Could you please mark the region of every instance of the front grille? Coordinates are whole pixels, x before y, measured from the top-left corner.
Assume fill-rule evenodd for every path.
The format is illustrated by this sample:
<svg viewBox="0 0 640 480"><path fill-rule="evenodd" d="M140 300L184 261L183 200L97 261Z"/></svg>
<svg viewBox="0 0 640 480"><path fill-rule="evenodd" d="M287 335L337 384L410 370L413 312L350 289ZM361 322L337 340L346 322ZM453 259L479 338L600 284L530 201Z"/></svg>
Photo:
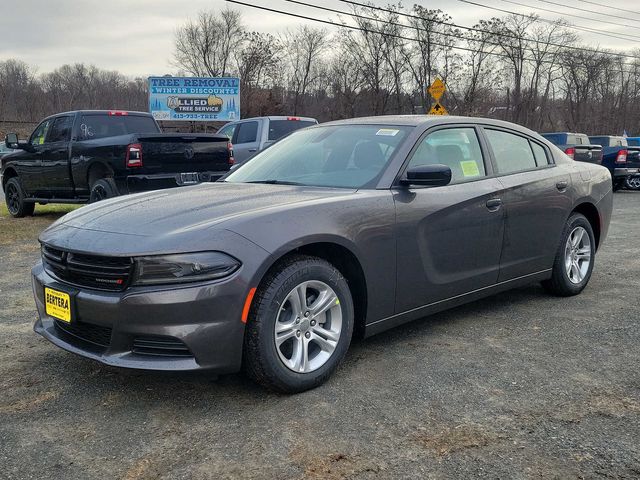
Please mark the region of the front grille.
<svg viewBox="0 0 640 480"><path fill-rule="evenodd" d="M56 328L71 336L86 342L102 347L108 347L111 342L112 328L87 323L79 321L68 323L56 319L54 323Z"/></svg>
<svg viewBox="0 0 640 480"><path fill-rule="evenodd" d="M60 280L74 285L109 291L121 291L126 288L133 269L133 260L129 257L114 257L73 253L44 245L42 245L42 257L45 268Z"/></svg>
<svg viewBox="0 0 640 480"><path fill-rule="evenodd" d="M172 337L154 336L142 336L134 338L132 352L140 355L192 357L193 356L186 345L181 341Z"/></svg>

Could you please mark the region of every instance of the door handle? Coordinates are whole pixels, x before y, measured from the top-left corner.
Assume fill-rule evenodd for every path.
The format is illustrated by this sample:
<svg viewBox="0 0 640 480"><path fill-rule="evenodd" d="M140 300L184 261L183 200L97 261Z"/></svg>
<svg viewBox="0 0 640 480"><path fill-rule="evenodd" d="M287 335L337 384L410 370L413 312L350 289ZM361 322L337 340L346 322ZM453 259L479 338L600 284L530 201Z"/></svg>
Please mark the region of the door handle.
<svg viewBox="0 0 640 480"><path fill-rule="evenodd" d="M248 152L252 153L257 151L257 149L255 148L251 149L249 149Z"/></svg>
<svg viewBox="0 0 640 480"><path fill-rule="evenodd" d="M556 183L556 188L561 192L565 192L568 187L568 182L566 181L560 181Z"/></svg>
<svg viewBox="0 0 640 480"><path fill-rule="evenodd" d="M495 199L489 199L486 203L486 207L487 207L489 211L496 211L500 208L502 204L502 200L498 198L493 198Z"/></svg>

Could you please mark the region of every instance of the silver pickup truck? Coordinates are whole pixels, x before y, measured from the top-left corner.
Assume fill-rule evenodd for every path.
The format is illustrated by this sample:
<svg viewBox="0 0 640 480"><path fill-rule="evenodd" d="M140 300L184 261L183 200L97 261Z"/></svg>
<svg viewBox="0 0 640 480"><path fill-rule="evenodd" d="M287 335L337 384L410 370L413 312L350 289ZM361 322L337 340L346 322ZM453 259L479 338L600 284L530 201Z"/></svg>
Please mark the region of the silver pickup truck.
<svg viewBox="0 0 640 480"><path fill-rule="evenodd" d="M234 155L236 165L243 163L252 157L258 152L263 150L281 138L296 130L317 124L318 120L308 117L286 116L268 116L250 118L229 123L222 127L218 132L228 137L233 145Z"/></svg>

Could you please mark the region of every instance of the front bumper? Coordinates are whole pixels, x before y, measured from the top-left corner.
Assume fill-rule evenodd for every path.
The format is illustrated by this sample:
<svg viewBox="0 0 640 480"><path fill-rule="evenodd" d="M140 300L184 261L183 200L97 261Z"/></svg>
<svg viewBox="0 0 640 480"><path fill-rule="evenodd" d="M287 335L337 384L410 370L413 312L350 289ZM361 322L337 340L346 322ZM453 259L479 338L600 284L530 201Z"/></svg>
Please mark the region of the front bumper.
<svg viewBox="0 0 640 480"><path fill-rule="evenodd" d="M238 371L241 365L244 325L240 320L245 295L243 282L238 280L238 273L219 281L185 286L130 288L122 292L105 292L87 289L80 289L58 281L46 271L40 261L32 270L32 286L39 317L34 326L36 332L63 349L113 366L152 370L171 370L178 371L206 369L218 373L230 373ZM44 303L44 286L71 294L72 322L67 325L46 314Z"/></svg>

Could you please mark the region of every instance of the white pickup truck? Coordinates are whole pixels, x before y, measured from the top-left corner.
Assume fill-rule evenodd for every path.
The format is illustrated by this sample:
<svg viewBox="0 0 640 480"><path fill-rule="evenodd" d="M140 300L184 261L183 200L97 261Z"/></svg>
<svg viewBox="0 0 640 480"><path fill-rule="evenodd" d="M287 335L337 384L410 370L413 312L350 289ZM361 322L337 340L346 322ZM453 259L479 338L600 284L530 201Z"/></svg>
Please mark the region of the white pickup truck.
<svg viewBox="0 0 640 480"><path fill-rule="evenodd" d="M233 145L234 156L236 165L243 163L281 138L296 130L318 124L317 120L309 117L287 116L267 116L250 118L228 123L219 130L218 134L226 135Z"/></svg>

